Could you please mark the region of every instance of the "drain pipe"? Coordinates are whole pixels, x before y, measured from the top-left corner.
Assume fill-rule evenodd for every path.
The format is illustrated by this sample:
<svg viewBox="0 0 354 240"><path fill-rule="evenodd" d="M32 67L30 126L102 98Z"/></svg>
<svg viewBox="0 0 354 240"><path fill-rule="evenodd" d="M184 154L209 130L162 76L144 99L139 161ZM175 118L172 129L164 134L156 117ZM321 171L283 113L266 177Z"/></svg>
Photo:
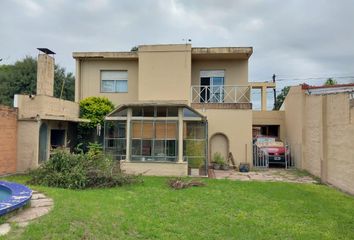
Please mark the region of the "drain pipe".
<svg viewBox="0 0 354 240"><path fill-rule="evenodd" d="M274 100L274 110L276 110L276 88L277 87L273 88ZM276 76L277 75L273 74L272 79L273 79L273 83L277 82L276 81Z"/></svg>

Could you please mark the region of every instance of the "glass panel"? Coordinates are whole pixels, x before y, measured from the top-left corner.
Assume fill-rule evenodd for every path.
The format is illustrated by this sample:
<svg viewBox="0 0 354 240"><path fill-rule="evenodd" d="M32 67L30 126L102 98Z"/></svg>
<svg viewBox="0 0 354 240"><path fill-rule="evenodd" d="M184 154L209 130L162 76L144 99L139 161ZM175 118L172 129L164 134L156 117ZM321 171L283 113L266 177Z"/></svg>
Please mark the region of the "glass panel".
<svg viewBox="0 0 354 240"><path fill-rule="evenodd" d="M166 135L166 124L163 122L156 122L155 125L155 133L156 139L164 139Z"/></svg>
<svg viewBox="0 0 354 240"><path fill-rule="evenodd" d="M132 123L132 138L142 138L142 123L140 122L135 121L133 122Z"/></svg>
<svg viewBox="0 0 354 240"><path fill-rule="evenodd" d="M115 84L113 80L102 80L101 87L101 92L114 92L115 90Z"/></svg>
<svg viewBox="0 0 354 240"><path fill-rule="evenodd" d="M184 125L184 139L205 139L205 123L203 122L185 122Z"/></svg>
<svg viewBox="0 0 354 240"><path fill-rule="evenodd" d="M132 110L132 116L136 116L141 117L143 116L143 108L141 107L133 107Z"/></svg>
<svg viewBox="0 0 354 240"><path fill-rule="evenodd" d="M177 156L176 150L177 142L176 140L167 140L166 143L166 152L167 156Z"/></svg>
<svg viewBox="0 0 354 240"><path fill-rule="evenodd" d="M166 123L166 138L169 139L177 139L177 123Z"/></svg>
<svg viewBox="0 0 354 240"><path fill-rule="evenodd" d="M108 138L125 138L126 136L126 122L124 121L106 121L105 130L105 137Z"/></svg>
<svg viewBox="0 0 354 240"><path fill-rule="evenodd" d="M163 140L155 140L154 145L154 156L161 157L162 157L166 156L165 151L165 141Z"/></svg>
<svg viewBox="0 0 354 240"><path fill-rule="evenodd" d="M142 152L141 151L141 140L139 139L133 139L132 142L132 155L138 155L140 156Z"/></svg>
<svg viewBox="0 0 354 240"><path fill-rule="evenodd" d="M126 117L127 115L127 113L128 109L126 108L124 109L123 109L119 111L115 112L108 116L117 116Z"/></svg>
<svg viewBox="0 0 354 240"><path fill-rule="evenodd" d="M153 107L144 107L143 109L143 113L144 117L154 117L155 108Z"/></svg>
<svg viewBox="0 0 354 240"><path fill-rule="evenodd" d="M157 107L157 117L166 117L167 115L167 107Z"/></svg>
<svg viewBox="0 0 354 240"><path fill-rule="evenodd" d="M126 122L120 122L117 124L118 130L118 138L126 138Z"/></svg>
<svg viewBox="0 0 354 240"><path fill-rule="evenodd" d="M124 71L110 70L102 70L101 73L101 79L104 80L127 80L128 78L128 71Z"/></svg>
<svg viewBox="0 0 354 240"><path fill-rule="evenodd" d="M153 124L152 122L145 122L143 123L143 127L142 138L145 139L152 139L154 137Z"/></svg>
<svg viewBox="0 0 354 240"><path fill-rule="evenodd" d="M151 156L152 154L152 140L143 140L142 143L142 155L145 156Z"/></svg>
<svg viewBox="0 0 354 240"><path fill-rule="evenodd" d="M168 116L171 117L178 117L178 107L168 107L167 112L168 110Z"/></svg>
<svg viewBox="0 0 354 240"><path fill-rule="evenodd" d="M213 77L212 79L211 96L212 96L210 101L213 102L218 102L222 103L224 99L223 98L224 93L223 92L224 78L222 77Z"/></svg>
<svg viewBox="0 0 354 240"><path fill-rule="evenodd" d="M222 77L213 77L212 80L212 85L215 86L223 86L224 84L224 78Z"/></svg>
<svg viewBox="0 0 354 240"><path fill-rule="evenodd" d="M183 117L199 117L200 119L200 116L191 110L187 108L183 108Z"/></svg>
<svg viewBox="0 0 354 240"><path fill-rule="evenodd" d="M128 92L128 85L127 80L117 80L116 83L116 87L115 91L118 92Z"/></svg>

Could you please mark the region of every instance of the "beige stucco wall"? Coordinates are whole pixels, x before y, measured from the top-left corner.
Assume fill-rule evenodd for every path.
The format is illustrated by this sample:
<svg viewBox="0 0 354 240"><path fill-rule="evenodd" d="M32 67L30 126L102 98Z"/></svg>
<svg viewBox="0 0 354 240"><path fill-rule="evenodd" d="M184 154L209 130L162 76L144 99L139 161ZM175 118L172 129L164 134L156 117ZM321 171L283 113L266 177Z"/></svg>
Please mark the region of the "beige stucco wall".
<svg viewBox="0 0 354 240"><path fill-rule="evenodd" d="M165 163L151 162L147 163L141 162L127 162L123 160L122 159L120 166L121 169L125 172L129 174L142 174L152 176L187 176L188 172L188 166L186 162L180 163Z"/></svg>
<svg viewBox="0 0 354 240"><path fill-rule="evenodd" d="M223 59L225 60L192 60L192 85L200 85L200 71L205 70L224 70L225 72L224 85L248 85L248 59L227 59L229 60Z"/></svg>
<svg viewBox="0 0 354 240"><path fill-rule="evenodd" d="M63 118L79 118L79 106L77 103L48 96L42 95L35 95L31 96L25 95L15 95L16 107L18 107L18 118L21 119L35 118L42 117L47 116L45 117L63 116Z"/></svg>
<svg viewBox="0 0 354 240"><path fill-rule="evenodd" d="M353 194L354 194L354 122L352 121L354 118L353 108L348 107L348 94L337 94L335 95L327 95L327 103L326 101L327 109L327 132L325 133L327 136L327 160L328 164L327 177L327 182L344 190Z"/></svg>
<svg viewBox="0 0 354 240"><path fill-rule="evenodd" d="M246 162L252 164L252 110L224 109L205 109L205 111L201 110L197 110L203 115L207 116L208 122L208 131L209 143L212 136L217 133L222 133L227 136L229 140L230 152L232 153L237 165L241 162ZM210 145L209 148L210 151Z"/></svg>
<svg viewBox="0 0 354 240"><path fill-rule="evenodd" d="M292 87L285 101L285 122L288 140L292 149L292 155L299 157L294 160L300 162L299 167L308 171L316 176L321 177L322 181L333 185L347 192L354 194L354 150L353 146L354 138L354 114L353 107L350 107L349 94L344 93L321 95L308 95L299 87ZM293 147L300 146L296 149ZM302 155L302 159L298 158Z"/></svg>
<svg viewBox="0 0 354 240"><path fill-rule="evenodd" d="M191 45L188 44L184 45L166 45L144 46L139 46L139 100L142 101L165 100L178 100L187 101L190 97L191 75Z"/></svg>
<svg viewBox="0 0 354 240"><path fill-rule="evenodd" d="M116 105L122 104L124 103L133 102L138 100L138 60L91 60L80 60L80 64L76 66L80 68L80 74L76 74L80 79L80 84L77 85L77 89L79 92L75 95L78 95L79 100L92 96L103 96L108 98ZM101 70L128 70L128 93L105 93L101 92Z"/></svg>
<svg viewBox="0 0 354 240"><path fill-rule="evenodd" d="M17 172L24 172L37 167L38 165L38 153L39 149L38 147L39 141L39 127L40 121L26 121L18 120L17 143Z"/></svg>
<svg viewBox="0 0 354 240"><path fill-rule="evenodd" d="M252 111L252 121L253 125L279 125L279 136L281 140L285 142L287 140L286 138L285 121L284 123L285 117L285 112L283 111Z"/></svg>
<svg viewBox="0 0 354 240"><path fill-rule="evenodd" d="M291 88L285 100L283 106L287 108L284 112L285 127L286 135L286 139L289 144L291 148L291 154L295 162L297 168L302 168L303 150L302 152L303 144L303 126L304 110L303 112L304 104L304 100L305 96L300 86L291 87Z"/></svg>
<svg viewBox="0 0 354 240"><path fill-rule="evenodd" d="M318 95L318 96L305 97L304 110L304 116L305 114L304 123L304 133L303 150L304 158L303 167L311 173L317 176L321 176L321 163L322 141L322 96Z"/></svg>

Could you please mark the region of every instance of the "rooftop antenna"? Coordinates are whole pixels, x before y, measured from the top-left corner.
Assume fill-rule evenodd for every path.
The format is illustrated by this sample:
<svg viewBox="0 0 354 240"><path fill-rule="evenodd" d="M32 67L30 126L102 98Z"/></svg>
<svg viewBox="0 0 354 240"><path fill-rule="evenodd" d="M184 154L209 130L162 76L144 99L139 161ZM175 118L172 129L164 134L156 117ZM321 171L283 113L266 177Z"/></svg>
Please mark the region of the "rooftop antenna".
<svg viewBox="0 0 354 240"><path fill-rule="evenodd" d="M192 41L192 39L188 38L184 39L181 40L185 42L185 44L193 42Z"/></svg>

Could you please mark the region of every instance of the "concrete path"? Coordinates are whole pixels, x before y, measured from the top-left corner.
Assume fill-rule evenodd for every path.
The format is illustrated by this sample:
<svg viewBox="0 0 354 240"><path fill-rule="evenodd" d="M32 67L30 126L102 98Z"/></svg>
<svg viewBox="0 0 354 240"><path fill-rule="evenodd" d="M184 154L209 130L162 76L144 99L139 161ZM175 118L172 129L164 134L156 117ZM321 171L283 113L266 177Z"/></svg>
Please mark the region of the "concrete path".
<svg viewBox="0 0 354 240"><path fill-rule="evenodd" d="M228 179L233 180L250 181L254 180L261 181L279 181L283 182L304 183L317 183L317 181L312 177L308 175L302 173L294 169L289 170L278 168L271 168L266 170L253 171L246 173L242 173L237 171L231 170L226 171L220 170L214 170L215 178L218 179Z"/></svg>
<svg viewBox="0 0 354 240"><path fill-rule="evenodd" d="M31 221L40 217L48 213L53 207L53 201L52 199L47 197L43 194L36 191L33 191L32 197L30 202L30 206L27 207L23 209L18 210L13 216L8 219L6 223L0 225L0 236L7 234L11 229L11 223L14 223L21 227L24 227L28 225Z"/></svg>

